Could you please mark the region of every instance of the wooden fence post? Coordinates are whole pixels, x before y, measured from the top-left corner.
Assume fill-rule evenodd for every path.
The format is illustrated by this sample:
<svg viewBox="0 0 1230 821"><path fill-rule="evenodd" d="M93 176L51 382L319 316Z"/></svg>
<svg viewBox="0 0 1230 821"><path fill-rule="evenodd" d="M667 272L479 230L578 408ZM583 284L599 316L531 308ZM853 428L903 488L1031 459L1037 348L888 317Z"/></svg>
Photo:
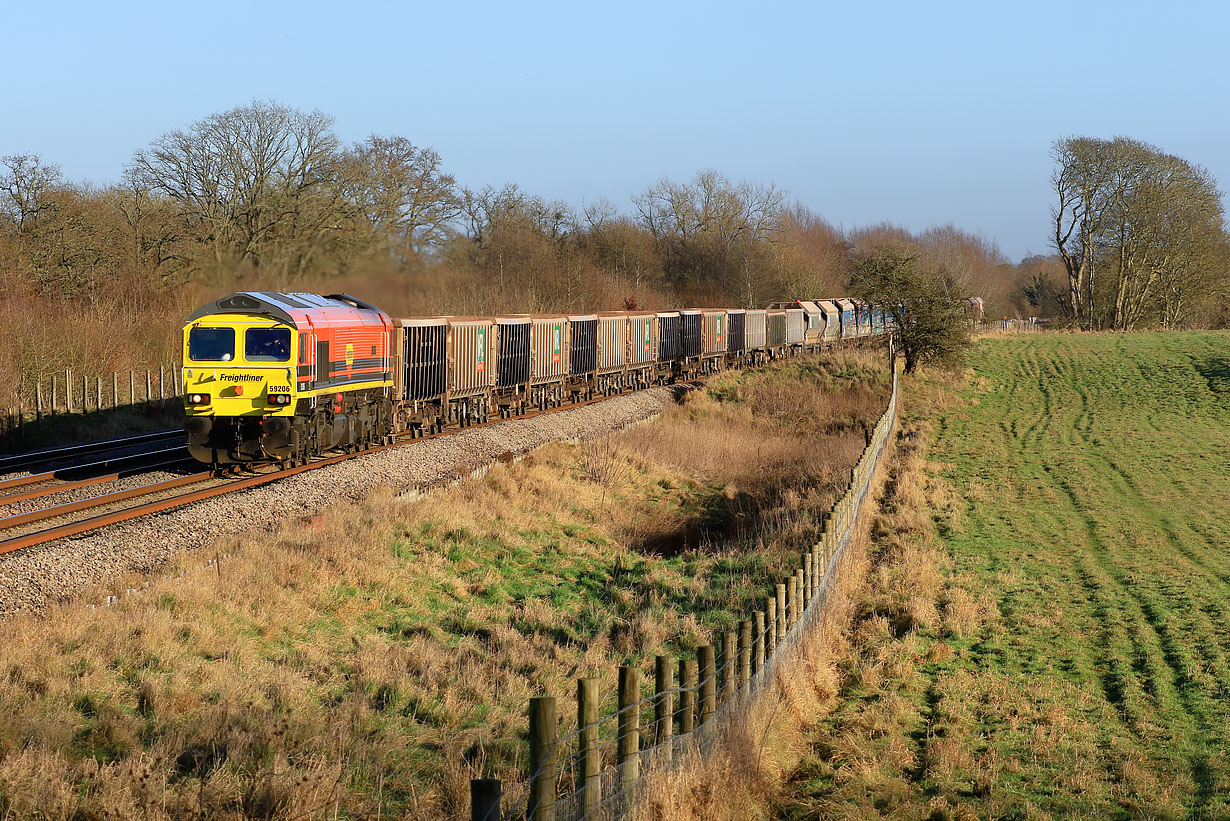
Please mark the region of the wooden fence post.
<svg viewBox="0 0 1230 821"><path fill-rule="evenodd" d="M146 368L146 389L145 400L147 403L151 401L152 395L152 381L150 369Z"/></svg>
<svg viewBox="0 0 1230 821"><path fill-rule="evenodd" d="M723 633L723 658L720 664L723 681L723 699L729 698L738 688L738 679L737 672L738 668L737 631L731 630Z"/></svg>
<svg viewBox="0 0 1230 821"><path fill-rule="evenodd" d="M798 621L798 574L786 577L786 630L790 631Z"/></svg>
<svg viewBox="0 0 1230 821"><path fill-rule="evenodd" d="M84 415L88 410L88 382L86 374L82 374L81 380L82 388L81 394L82 398L82 414Z"/></svg>
<svg viewBox="0 0 1230 821"><path fill-rule="evenodd" d="M678 712L679 722L679 731L681 735L692 732L695 726L697 663L695 659L682 659L680 663L679 685L680 687Z"/></svg>
<svg viewBox="0 0 1230 821"><path fill-rule="evenodd" d="M36 383L36 418L41 424L42 416L43 416L42 411L43 400L41 384L41 378Z"/></svg>
<svg viewBox="0 0 1230 821"><path fill-rule="evenodd" d="M674 695L673 691L675 672L673 658L659 655L655 660L655 745L664 747L663 755L669 761L672 754L672 745L674 717Z"/></svg>
<svg viewBox="0 0 1230 821"><path fill-rule="evenodd" d="M134 370L130 369L130 378L129 382L130 392L130 399L129 404L134 406L136 402L135 395L135 374Z"/></svg>
<svg viewBox="0 0 1230 821"><path fill-rule="evenodd" d="M66 369L65 374L66 387L65 391L66 401L66 412L71 413L72 411L72 392L71 369Z"/></svg>
<svg viewBox="0 0 1230 821"><path fill-rule="evenodd" d="M713 644L698 647L700 714L698 726L704 724L716 710L716 672L714 650Z"/></svg>
<svg viewBox="0 0 1230 821"><path fill-rule="evenodd" d="M754 676L763 668L765 659L766 615L764 611L758 610L754 612L754 621L750 673Z"/></svg>
<svg viewBox="0 0 1230 821"><path fill-rule="evenodd" d="M785 583L775 583L776 607L775 621L776 627L775 648L781 644L785 637L787 631L786 616L787 589Z"/></svg>
<svg viewBox="0 0 1230 821"><path fill-rule="evenodd" d="M104 405L102 391L102 377L98 376L96 379L96 411L100 413L102 412Z"/></svg>
<svg viewBox="0 0 1230 821"><path fill-rule="evenodd" d="M531 779L527 812L528 821L554 821L555 789L557 778L557 724L556 703L554 697L537 697L530 700L529 714L530 724L530 761Z"/></svg>
<svg viewBox="0 0 1230 821"><path fill-rule="evenodd" d="M599 775L601 769L598 730L599 695L597 678L585 677L577 680L579 747L578 769L580 809L583 816L597 810L601 801L601 783Z"/></svg>
<svg viewBox="0 0 1230 821"><path fill-rule="evenodd" d="M810 551L802 554L803 564L802 564L804 575L804 587L803 598L804 610L809 605L813 597L813 591L812 556Z"/></svg>
<svg viewBox="0 0 1230 821"><path fill-rule="evenodd" d="M51 413L53 416L57 413L57 378L54 374L52 378Z"/></svg>
<svg viewBox="0 0 1230 821"><path fill-rule="evenodd" d="M471 779L471 821L501 821L501 781L497 779Z"/></svg>
<svg viewBox="0 0 1230 821"><path fill-rule="evenodd" d="M804 583L804 571L802 567L798 567L795 572L796 586L794 601L794 623L798 624L802 619L805 603L803 591Z"/></svg>
<svg viewBox="0 0 1230 821"><path fill-rule="evenodd" d="M746 686L751 679L752 622L744 619L740 623L739 640L739 676L741 685Z"/></svg>
<svg viewBox="0 0 1230 821"><path fill-rule="evenodd" d="M633 786L639 777L640 723L640 702L641 671L638 666L619 666L618 681L619 730L618 743L619 791L624 791Z"/></svg>
<svg viewBox="0 0 1230 821"><path fill-rule="evenodd" d="M112 407L113 411L118 410L118 373L113 371L112 390Z"/></svg>
<svg viewBox="0 0 1230 821"><path fill-rule="evenodd" d="M775 596L769 596L765 598L765 605L766 631L764 652L766 661L771 656L777 644L777 608Z"/></svg>

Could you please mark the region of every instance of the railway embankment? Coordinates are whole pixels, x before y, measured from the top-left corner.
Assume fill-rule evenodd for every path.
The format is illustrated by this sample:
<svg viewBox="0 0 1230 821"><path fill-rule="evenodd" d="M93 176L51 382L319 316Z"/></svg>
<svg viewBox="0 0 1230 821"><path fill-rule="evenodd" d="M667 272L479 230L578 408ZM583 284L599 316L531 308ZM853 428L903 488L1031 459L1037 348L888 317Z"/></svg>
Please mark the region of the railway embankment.
<svg viewBox="0 0 1230 821"><path fill-rule="evenodd" d="M241 538L268 533L287 520L315 515L338 505L359 500L376 489L397 493L419 490L463 476L480 466L563 439L599 436L653 416L675 403L672 389L658 388L579 408L452 434L433 440L417 442L287 478L273 484L201 502L177 510L111 526L84 537L67 539L0 557L0 617L18 612L43 612L49 603L71 600L84 593L87 601L98 603L131 590L132 575L154 574L180 552L201 553L205 562L218 552L218 540L227 537ZM175 475L155 472L110 483L108 490L133 488ZM0 507L3 515L16 515L47 504L43 499ZM79 488L56 495L56 503L87 499L95 489Z"/></svg>
<svg viewBox="0 0 1230 821"><path fill-rule="evenodd" d="M563 690L587 671L609 679L617 663L688 651L751 607L766 577L797 562L797 544L814 539L817 516L843 488L889 393L883 354L850 352L788 362L759 372L725 374L676 405L668 394L642 393L615 418L551 431L560 441L418 499L409 463L379 468L362 458L338 466L340 487L311 489L302 476L277 484L278 496L320 494L283 509L230 500L183 534L203 541L196 553L159 558L156 570L115 579L109 592L122 594L111 608L71 604L0 620L6 675L0 678L0 797L16 812L31 806L120 814L161 806L165 815L215 814L258 804L288 815L338 809L353 816L461 817L468 812L470 777L517 775L526 763L524 704L534 693ZM498 440L497 456L542 443L494 438L495 425L463 446L471 458ZM431 466L440 460L425 449L466 438L461 434L404 448ZM616 412L620 398L578 410ZM536 419L511 422L520 437ZM622 429L665 407L655 421ZM456 464L436 474L444 483L458 471Z"/></svg>

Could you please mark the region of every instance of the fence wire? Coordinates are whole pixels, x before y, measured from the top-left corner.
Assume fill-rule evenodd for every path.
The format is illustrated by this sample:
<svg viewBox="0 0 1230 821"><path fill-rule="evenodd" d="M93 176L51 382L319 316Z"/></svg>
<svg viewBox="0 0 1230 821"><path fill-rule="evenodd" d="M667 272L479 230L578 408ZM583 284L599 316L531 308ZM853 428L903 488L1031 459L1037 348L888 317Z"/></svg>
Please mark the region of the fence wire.
<svg viewBox="0 0 1230 821"><path fill-rule="evenodd" d="M606 821L620 818L633 803L647 773L671 766L690 754L704 755L711 747L717 727L747 705L754 695L773 680L804 636L820 618L837 567L854 531L854 527L885 445L895 428L898 399L898 374L894 368L890 402L874 428L867 447L851 473L851 486L833 506L821 540L813 546L812 579L804 578L804 586L811 585L810 599L801 588L784 605L759 633L754 630L746 648L737 643L735 652L723 645L721 661L710 674L689 685L675 684L663 691L652 693L557 738L543 760L548 762L567 747L567 753L553 762L556 769L547 801L553 808L548 814L553 821ZM540 802L528 805L531 787L538 779L550 775L543 766L516 783L487 821L535 819L547 808ZM598 729L598 743L591 753L598 759L598 802L586 809L583 794L592 785L584 780L582 758L588 751L573 743L591 729ZM669 723L670 739L659 744L656 705L669 696L672 709L664 721ZM740 681L745 655L751 656L758 640L764 649L764 661L745 682ZM692 695L692 731L675 733L675 722L682 723L681 695ZM702 722L701 692L710 681L715 686L714 711ZM618 762L619 744L633 735L638 740L634 760ZM621 718L635 711L637 719L631 732L621 732ZM672 662L673 678L681 676L681 665ZM800 616L794 616L794 605L805 599ZM747 659L748 667L755 667L753 658ZM653 681L652 673L641 681ZM769 637L777 639L771 647Z"/></svg>

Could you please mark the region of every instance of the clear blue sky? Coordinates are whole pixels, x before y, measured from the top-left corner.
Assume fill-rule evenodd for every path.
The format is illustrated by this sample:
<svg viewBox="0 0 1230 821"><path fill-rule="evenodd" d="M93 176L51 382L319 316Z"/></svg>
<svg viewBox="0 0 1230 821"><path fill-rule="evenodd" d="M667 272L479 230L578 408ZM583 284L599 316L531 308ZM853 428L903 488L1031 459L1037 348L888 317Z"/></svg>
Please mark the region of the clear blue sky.
<svg viewBox="0 0 1230 821"><path fill-rule="evenodd" d="M914 230L949 222L994 239L1012 259L1047 251L1049 145L1064 135L1132 136L1207 166L1224 187L1230 186L1230 3L1012 3L489 3L18 3L0 0L0 19L6 32L0 56L0 154L34 152L59 165L70 179L112 183L137 147L213 112L263 98L332 114L340 137L355 142L370 134L400 135L438 150L461 183L474 187L515 182L528 192L578 205L604 196L629 211L631 196L663 176L684 180L706 166L738 179L775 183L834 223L848 227L887 220Z"/></svg>

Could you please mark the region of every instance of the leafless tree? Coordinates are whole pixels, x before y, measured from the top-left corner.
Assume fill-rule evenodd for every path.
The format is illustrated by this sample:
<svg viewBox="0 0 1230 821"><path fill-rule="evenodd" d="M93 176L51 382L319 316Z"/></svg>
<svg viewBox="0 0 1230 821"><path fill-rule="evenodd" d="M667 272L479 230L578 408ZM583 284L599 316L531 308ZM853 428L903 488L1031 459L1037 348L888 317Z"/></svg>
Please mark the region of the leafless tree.
<svg viewBox="0 0 1230 821"><path fill-rule="evenodd" d="M784 208L784 194L774 186L743 182L736 185L720 173L707 169L698 173L691 183L677 183L664 178L633 199L640 219L659 245L668 275L680 283L699 277L715 278L740 273L749 276L753 262L752 245L771 242Z"/></svg>
<svg viewBox="0 0 1230 821"><path fill-rule="evenodd" d="M1180 324L1191 281L1198 281L1216 257L1216 249L1225 242L1221 196L1209 171L1142 142L1122 137L1107 140L1080 137L1056 141L1053 154L1057 164L1052 181L1058 200L1051 212L1056 224L1053 243L1065 265L1069 285L1064 307L1079 327L1105 326L1128 330L1156 316L1162 324Z"/></svg>
<svg viewBox="0 0 1230 821"><path fill-rule="evenodd" d="M332 130L333 119L319 112L306 113L271 102L255 102L201 119L185 130L171 131L134 155L132 171L149 190L177 202L184 220L203 224L218 263L231 258L258 267L274 263L290 274L308 265L329 233L339 231L350 207L337 181L339 174L339 143Z"/></svg>
<svg viewBox="0 0 1230 821"><path fill-rule="evenodd" d="M7 217L17 232L28 231L43 213L54 207L52 191L63 184L58 166L44 163L37 154L16 154L0 157L0 163L4 167L0 174L0 186L6 195L0 203L0 213Z"/></svg>
<svg viewBox="0 0 1230 821"><path fill-rule="evenodd" d="M442 157L434 149L417 147L404 137L381 137L373 135L362 143L355 145L348 156L355 172L350 176L354 198L374 233L387 244L404 244L421 254L451 238L453 221L462 214L462 204L454 176L443 171Z"/></svg>

